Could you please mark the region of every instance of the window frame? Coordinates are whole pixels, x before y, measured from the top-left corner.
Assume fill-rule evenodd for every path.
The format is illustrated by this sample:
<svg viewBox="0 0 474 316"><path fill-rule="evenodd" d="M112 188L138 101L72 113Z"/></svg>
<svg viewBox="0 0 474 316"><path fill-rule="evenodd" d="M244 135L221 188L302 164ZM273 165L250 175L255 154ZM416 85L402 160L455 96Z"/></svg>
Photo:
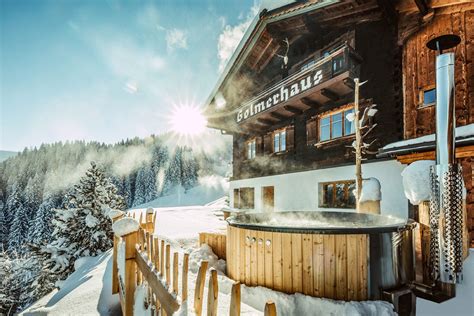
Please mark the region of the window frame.
<svg viewBox="0 0 474 316"><path fill-rule="evenodd" d="M346 112L354 111L354 106L350 106L327 112L318 116L318 136L317 138L319 143L323 143L332 141L345 138L346 137L350 137L355 135L355 131L348 134L346 134ZM341 136L333 137L333 126L334 122L341 122ZM322 132L322 128L329 126L329 139L321 139ZM338 114L342 112L342 121L333 121L333 116ZM329 125L327 124L323 125L321 120L329 118Z"/></svg>
<svg viewBox="0 0 474 316"><path fill-rule="evenodd" d="M233 193L234 191L234 208L239 209L255 209L255 188L253 187L241 187L239 188L234 188ZM237 194L238 200L239 201L235 201L236 196Z"/></svg>
<svg viewBox="0 0 474 316"><path fill-rule="evenodd" d="M420 103L418 107L419 108L423 108L432 106L436 105L436 96L437 90L435 85L430 85L428 86L422 87L420 90L420 94L419 99L420 97ZM433 91L434 89L435 95L435 99L434 101L429 103L425 103L425 94L430 91Z"/></svg>
<svg viewBox="0 0 474 316"><path fill-rule="evenodd" d="M257 140L256 138L252 138L248 140L245 143L246 160L251 160L256 158L256 146ZM251 146L250 148L248 147Z"/></svg>
<svg viewBox="0 0 474 316"><path fill-rule="evenodd" d="M288 149L287 142L286 136L287 138L287 127L273 131L272 134L272 138L273 154L285 153ZM278 150L276 150L275 141L277 134L278 136ZM284 139L283 141L281 140ZM284 146L281 145L283 144Z"/></svg>
<svg viewBox="0 0 474 316"><path fill-rule="evenodd" d="M319 196L318 207L323 208L346 209L355 209L356 205L355 196L353 197L354 201L354 204L350 204L349 196L353 193L350 192L350 186L353 185L355 189L356 184L355 180L339 180L337 181L320 182L318 185L319 187ZM338 204L337 201L336 187L341 184L345 185L344 186L344 196L345 204ZM325 202L326 197L326 193L325 189L330 186L332 186L332 199L331 203Z"/></svg>

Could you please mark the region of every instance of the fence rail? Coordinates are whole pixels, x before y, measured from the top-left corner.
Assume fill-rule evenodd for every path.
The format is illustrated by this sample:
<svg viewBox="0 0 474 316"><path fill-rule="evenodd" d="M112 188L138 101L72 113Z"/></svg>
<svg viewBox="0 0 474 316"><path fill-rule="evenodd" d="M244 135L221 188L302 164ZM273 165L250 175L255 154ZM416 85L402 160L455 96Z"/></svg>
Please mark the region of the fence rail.
<svg viewBox="0 0 474 316"><path fill-rule="evenodd" d="M171 263L171 246L165 241L154 236L154 232L157 214L151 208L145 212L145 217L143 222L143 213L137 214L121 214L111 219L114 224L123 219L136 224L136 229L120 236L114 234L112 281L112 294L119 293L123 316L134 315L135 297L135 292L138 285L147 284L148 288L147 298L144 303L152 315L174 315L188 299L188 284L189 254L183 254L181 264L181 292L179 292L179 252L173 252L173 259ZM208 261L202 261L195 282L195 286L193 308L196 315L202 315L206 277L208 266ZM211 268L208 284L207 301L207 315L212 316L217 315L219 294L217 271ZM235 281L232 286L229 316L239 316L241 309L241 282ZM276 308L274 302L268 301L265 307L264 315L276 315Z"/></svg>

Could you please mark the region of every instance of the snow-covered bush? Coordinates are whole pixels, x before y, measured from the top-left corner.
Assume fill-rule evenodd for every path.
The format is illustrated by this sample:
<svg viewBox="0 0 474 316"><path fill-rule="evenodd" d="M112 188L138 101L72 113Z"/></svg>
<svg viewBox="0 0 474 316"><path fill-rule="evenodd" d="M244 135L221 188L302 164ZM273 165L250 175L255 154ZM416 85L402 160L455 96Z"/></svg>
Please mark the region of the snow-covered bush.
<svg viewBox="0 0 474 316"><path fill-rule="evenodd" d="M431 192L430 177L430 167L436 163L431 160L421 160L412 163L404 169L401 174L403 179L403 183L405 195L410 201L413 205L418 205L425 201L429 201Z"/></svg>

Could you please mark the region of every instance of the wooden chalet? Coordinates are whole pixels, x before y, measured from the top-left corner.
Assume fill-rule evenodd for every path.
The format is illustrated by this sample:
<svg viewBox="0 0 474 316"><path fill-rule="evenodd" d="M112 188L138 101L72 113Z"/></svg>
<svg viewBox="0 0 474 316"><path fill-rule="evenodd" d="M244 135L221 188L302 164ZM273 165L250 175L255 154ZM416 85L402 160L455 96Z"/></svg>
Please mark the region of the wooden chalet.
<svg viewBox="0 0 474 316"><path fill-rule="evenodd" d="M355 139L353 123L346 118L353 111L354 95L354 78L368 82L361 87L360 100L362 108L376 103L378 111L371 121L373 128L367 141L380 153L366 156L363 165L363 178L374 177L380 181L382 196L380 212L405 218L411 215L408 202L404 195L401 174L406 165L412 161L432 156L434 144L420 148L415 146L407 151L396 151L396 143L434 133L435 89L435 53L426 48L426 41L444 33L454 33L461 37L462 43L456 49L456 101L458 126L474 124L474 62L474 4L469 0L312 0L306 1L284 1L284 5L276 6L265 2L220 77L207 102L205 111L209 126L233 136L233 176L230 183L231 194L230 198L232 207L261 211L284 210L350 210L355 208L355 201L351 192L355 185L354 153L351 145ZM474 237L473 180L473 145L468 136L459 148L463 162L466 186L468 190L468 213L471 237Z"/></svg>

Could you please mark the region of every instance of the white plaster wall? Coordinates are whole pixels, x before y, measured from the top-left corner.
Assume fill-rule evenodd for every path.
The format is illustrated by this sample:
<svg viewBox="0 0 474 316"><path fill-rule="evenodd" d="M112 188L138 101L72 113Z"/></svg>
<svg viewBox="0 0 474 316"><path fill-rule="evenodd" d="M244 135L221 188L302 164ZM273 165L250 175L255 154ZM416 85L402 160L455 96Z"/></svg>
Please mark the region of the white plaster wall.
<svg viewBox="0 0 474 316"><path fill-rule="evenodd" d="M230 201L233 206L233 189L243 187L251 187L255 188L255 211L263 210L262 199L262 187L267 186L274 186L275 190L275 211L291 211L314 210L328 211L332 210L343 211L354 211L350 209L338 209L318 208L319 200L319 183L323 182L355 179L355 166L346 166L279 175L241 180L230 181ZM382 215L391 215L403 218L408 218L408 201L404 194L401 173L405 167L395 160L367 163L362 165L363 178L374 177L380 181L382 194L381 211Z"/></svg>

